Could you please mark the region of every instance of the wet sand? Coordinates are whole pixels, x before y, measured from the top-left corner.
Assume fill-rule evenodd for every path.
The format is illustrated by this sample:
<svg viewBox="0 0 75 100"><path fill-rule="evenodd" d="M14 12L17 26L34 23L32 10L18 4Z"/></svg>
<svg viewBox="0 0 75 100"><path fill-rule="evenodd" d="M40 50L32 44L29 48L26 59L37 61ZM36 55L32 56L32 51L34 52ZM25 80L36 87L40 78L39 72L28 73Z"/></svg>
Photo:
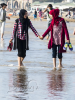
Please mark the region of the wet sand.
<svg viewBox="0 0 75 100"><path fill-rule="evenodd" d="M17 51L10 51L12 52L7 51L7 47L9 43L8 43L11 36L13 25L15 19L13 17L10 21L8 20L7 20L5 33L3 42L0 41L0 99L3 100L55 100L75 100L75 62L75 42L74 40L75 36L73 36L73 30L75 26L75 23L69 22L71 23L67 23L71 39L71 43L73 44L74 50L73 52L67 50L67 53L63 54L63 67L62 71L52 71L53 64L52 57L52 51L47 49L47 47L48 41L45 39L42 41L38 39L30 29L29 30L29 34L30 42L29 40L30 49L31 50L27 51L27 56L24 61L24 67L19 68L17 65ZM44 33L47 28L47 22L45 21L39 22L41 21L33 21L32 19L32 22L35 27L41 36ZM58 58L57 60L57 67L58 65Z"/></svg>
<svg viewBox="0 0 75 100"><path fill-rule="evenodd" d="M66 17L65 18L66 14L65 12L62 16L65 20L65 21L74 22L75 22L75 19ZM19 16L11 16L11 18L19 18ZM34 20L33 16L29 16L30 19L33 20ZM42 18L43 21L47 21L47 19ZM39 21L39 15L37 18L37 21ZM72 14L71 18L73 16Z"/></svg>

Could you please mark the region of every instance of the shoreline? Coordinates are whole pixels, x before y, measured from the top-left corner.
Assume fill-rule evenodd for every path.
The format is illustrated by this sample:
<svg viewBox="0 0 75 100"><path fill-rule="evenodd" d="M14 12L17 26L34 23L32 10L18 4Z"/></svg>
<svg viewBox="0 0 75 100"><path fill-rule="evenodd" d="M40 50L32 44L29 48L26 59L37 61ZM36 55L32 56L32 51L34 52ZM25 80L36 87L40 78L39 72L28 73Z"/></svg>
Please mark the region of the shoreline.
<svg viewBox="0 0 75 100"><path fill-rule="evenodd" d="M39 18L38 18L35 21L34 18L30 16L28 17L30 18L34 26L36 27L37 31L38 29L43 30L44 29L44 31L41 32L38 31L40 33L41 36L45 31L48 28L46 27L47 25L45 25L45 24L47 24L47 19L44 19L41 21L41 23L46 23L44 24L44 27L41 27L36 25L36 21L38 24L40 21L39 21ZM72 45L75 45L75 36L73 35L73 32L75 27L74 27L74 23L71 23L69 24L69 23L67 23L68 31L69 31L70 38ZM6 28L12 28L13 29L13 26L15 21L15 18L18 18L18 16L12 16L11 19L13 18L14 19L14 21L10 20L9 22L8 20L6 21L7 25L6 25ZM5 33L7 34L10 34L10 31L6 31ZM69 20L71 20L70 22L72 22L73 21L74 22L75 20L74 21L70 19ZM68 19L66 19L68 21ZM47 40L46 39L44 41ZM10 23L10 24L7 23ZM12 24L10 25L10 24ZM48 41L48 40L47 41Z"/></svg>
<svg viewBox="0 0 75 100"><path fill-rule="evenodd" d="M75 19L72 19L63 17L61 17L65 19L65 21L71 22L75 22ZM33 16L29 16L29 20L30 19L34 21L34 17L33 19ZM19 16L11 16L11 18L19 18ZM47 21L47 19L43 19L42 17L42 21ZM38 16L36 20L35 18L36 21L37 20L38 22L39 18Z"/></svg>

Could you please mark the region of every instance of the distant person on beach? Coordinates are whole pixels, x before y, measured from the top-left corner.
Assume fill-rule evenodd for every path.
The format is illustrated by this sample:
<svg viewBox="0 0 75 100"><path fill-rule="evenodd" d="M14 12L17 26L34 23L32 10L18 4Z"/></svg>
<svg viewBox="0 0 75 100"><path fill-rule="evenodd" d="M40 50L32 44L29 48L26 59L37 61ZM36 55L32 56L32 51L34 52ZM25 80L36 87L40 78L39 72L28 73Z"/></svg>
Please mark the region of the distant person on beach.
<svg viewBox="0 0 75 100"><path fill-rule="evenodd" d="M3 38L5 27L6 18L10 19L10 17L7 17L6 14L6 10L5 10L7 6L5 3L3 3L1 4L0 13L0 21L1 33L1 40L3 40Z"/></svg>
<svg viewBox="0 0 75 100"><path fill-rule="evenodd" d="M65 42L65 36L66 34L67 42L70 43L69 35L65 21L63 18L59 17L59 9L54 9L50 11L50 16L52 17L52 21L49 27L45 32L45 33L39 38L43 40L46 35L51 31L51 39L49 40L48 49L51 49L52 47L52 52L53 64L54 68L53 66L53 70L56 70L56 63L57 49L58 47L58 52L59 64L58 68L61 69L62 69L62 53L67 52L64 50L63 49Z"/></svg>
<svg viewBox="0 0 75 100"><path fill-rule="evenodd" d="M26 50L29 50L29 44L28 46L29 41L28 37L29 39L28 33L28 29L31 28L34 33L38 38L39 36L39 35L35 28L33 26L29 18L28 19L28 14L26 10L22 9L21 8L19 15L19 19L16 19L13 30L13 33L11 38L9 42L9 43L13 43L12 42L14 38L14 50L18 49L18 64L19 66L23 66L23 61L26 56Z"/></svg>
<svg viewBox="0 0 75 100"><path fill-rule="evenodd" d="M34 21L37 17L37 12L35 8L34 15Z"/></svg>
<svg viewBox="0 0 75 100"><path fill-rule="evenodd" d="M62 17L62 8L60 11L60 17Z"/></svg>
<svg viewBox="0 0 75 100"><path fill-rule="evenodd" d="M13 15L16 16L16 10L13 10Z"/></svg>
<svg viewBox="0 0 75 100"><path fill-rule="evenodd" d="M49 4L45 10L44 9L43 13L47 12L47 27L49 27L51 23L52 19L50 18L50 14L49 13L53 8L52 4ZM49 39L49 35L48 33L47 39Z"/></svg>
<svg viewBox="0 0 75 100"><path fill-rule="evenodd" d="M42 10L40 9L39 13L40 21L42 21Z"/></svg>
<svg viewBox="0 0 75 100"><path fill-rule="evenodd" d="M71 17L71 13L69 8L68 12L69 13L65 16L69 18Z"/></svg>
<svg viewBox="0 0 75 100"><path fill-rule="evenodd" d="M73 11L73 15L72 18L75 19L75 11Z"/></svg>

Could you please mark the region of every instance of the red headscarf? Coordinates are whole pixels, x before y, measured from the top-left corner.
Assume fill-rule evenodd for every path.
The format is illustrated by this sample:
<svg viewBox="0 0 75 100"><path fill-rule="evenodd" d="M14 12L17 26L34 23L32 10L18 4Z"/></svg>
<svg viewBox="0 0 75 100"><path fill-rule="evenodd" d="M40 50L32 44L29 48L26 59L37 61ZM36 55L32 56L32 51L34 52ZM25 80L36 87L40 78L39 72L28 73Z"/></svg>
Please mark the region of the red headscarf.
<svg viewBox="0 0 75 100"><path fill-rule="evenodd" d="M63 20L61 19L63 18L59 17L59 9L54 9L50 11L49 14L53 16L52 25L54 25L54 24L58 26L59 25L59 21Z"/></svg>

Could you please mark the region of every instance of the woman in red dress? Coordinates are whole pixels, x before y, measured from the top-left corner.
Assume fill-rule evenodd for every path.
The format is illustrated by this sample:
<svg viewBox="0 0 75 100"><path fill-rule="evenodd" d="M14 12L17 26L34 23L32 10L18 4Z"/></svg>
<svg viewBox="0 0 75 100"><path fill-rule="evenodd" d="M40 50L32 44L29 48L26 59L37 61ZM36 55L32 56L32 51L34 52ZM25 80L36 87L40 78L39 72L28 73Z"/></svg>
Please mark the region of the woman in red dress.
<svg viewBox="0 0 75 100"><path fill-rule="evenodd" d="M68 44L70 42L68 30L64 19L60 17L59 16L59 9L54 9L50 11L50 16L52 19L52 21L49 27L46 31L40 38L40 39L44 39L44 38L51 30L51 39L49 40L48 49L51 49L52 47L52 53L53 63L53 67L54 65L53 69L56 70L56 63L57 49L58 47L58 54L59 62L59 66L58 66L60 70L62 67L62 53L67 51L63 50L63 49L65 42L65 34L66 36Z"/></svg>

